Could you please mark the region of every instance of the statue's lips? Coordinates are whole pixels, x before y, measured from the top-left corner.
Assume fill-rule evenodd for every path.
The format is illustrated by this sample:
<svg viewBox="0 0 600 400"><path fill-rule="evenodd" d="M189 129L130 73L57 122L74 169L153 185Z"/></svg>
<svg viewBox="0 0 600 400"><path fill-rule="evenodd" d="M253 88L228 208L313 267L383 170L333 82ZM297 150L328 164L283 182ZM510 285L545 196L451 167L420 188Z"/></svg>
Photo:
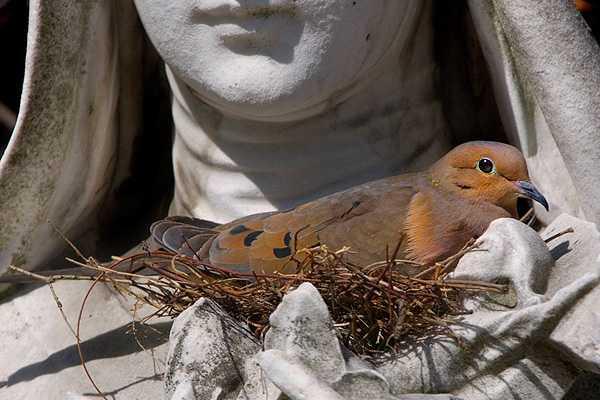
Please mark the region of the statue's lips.
<svg viewBox="0 0 600 400"><path fill-rule="evenodd" d="M290 2L280 2L281 4L274 3L260 6L243 6L239 4L226 3L218 5L212 4L202 4L194 8L193 12L194 18L200 22L202 19L213 20L213 23L208 23L209 25L218 24L220 18L241 18L246 19L250 18L265 19L281 16L289 18L294 18L297 14L297 9L296 5Z"/></svg>
<svg viewBox="0 0 600 400"><path fill-rule="evenodd" d="M218 36L224 40L224 44L227 45L232 44L237 41L246 41L251 40L256 45L269 40L269 38L273 36L273 32L267 32L264 30L258 30L253 28L249 28L236 24L222 24L213 27L217 33Z"/></svg>
<svg viewBox="0 0 600 400"><path fill-rule="evenodd" d="M268 59L284 64L289 64L294 58L294 45L301 40L304 24L307 22L300 12L301 7L296 5L292 0L270 0L269 4L263 1L252 1L250 5L241 2L222 0L198 0L187 19L192 26L189 32L194 35L198 35L197 39L204 44L210 43L213 48L219 48L229 50L219 53L225 57L233 56L237 61L239 56L258 56L262 60ZM205 57L204 53L198 57Z"/></svg>
<svg viewBox="0 0 600 400"><path fill-rule="evenodd" d="M243 6L237 3L233 4L229 3L215 4L215 2L206 1L193 10L193 19L195 23L209 26L213 28L217 36L221 38L225 46L236 52L249 48L257 49L262 48L271 48L277 41L277 32L269 22L279 21L285 23L282 19L295 19L297 12L297 6L290 1L274 2L268 5L254 6Z"/></svg>

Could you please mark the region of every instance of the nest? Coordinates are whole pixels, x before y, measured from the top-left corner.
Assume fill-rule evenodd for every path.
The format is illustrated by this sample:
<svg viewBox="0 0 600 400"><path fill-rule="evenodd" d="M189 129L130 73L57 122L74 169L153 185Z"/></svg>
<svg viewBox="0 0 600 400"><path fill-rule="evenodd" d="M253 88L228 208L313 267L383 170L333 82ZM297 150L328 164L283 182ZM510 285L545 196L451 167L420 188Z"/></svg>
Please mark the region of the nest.
<svg viewBox="0 0 600 400"><path fill-rule="evenodd" d="M349 247L333 251L325 246L300 250L304 253L295 274L273 274L239 273L219 268L193 258L162 251L143 252L102 265L90 257L81 262L70 260L91 271L90 281L110 283L121 293L135 298L137 302L154 307L155 311L141 322L146 322L154 317L162 316L175 317L201 298L211 298L236 320L245 325L258 339L269 329L269 317L279 304L284 295L306 281L315 286L328 306L340 341L356 354L371 357L396 351L407 340L414 341L434 335L445 335L455 338L450 327L457 317L466 313L463 304L465 297L485 291L504 292L507 288L503 285L484 282L451 280L447 278L462 255L476 247L472 242L457 254L432 266L427 266L406 260L397 260L394 254L385 260L365 266L356 265L348 261ZM56 275L43 278L48 282L69 279L82 279L81 276ZM407 269L420 271L412 276L406 273Z"/></svg>

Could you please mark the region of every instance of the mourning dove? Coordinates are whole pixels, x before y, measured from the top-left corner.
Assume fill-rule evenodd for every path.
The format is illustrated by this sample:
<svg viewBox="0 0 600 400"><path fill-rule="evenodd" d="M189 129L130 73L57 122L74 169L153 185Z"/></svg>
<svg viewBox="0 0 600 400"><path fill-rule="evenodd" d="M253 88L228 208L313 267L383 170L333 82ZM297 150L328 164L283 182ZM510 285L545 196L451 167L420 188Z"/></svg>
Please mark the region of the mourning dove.
<svg viewBox="0 0 600 400"><path fill-rule="evenodd" d="M151 228L152 237L163 247L172 251L201 259L219 267L240 272L269 273L275 271L283 273L293 272L302 256L301 249L321 245L336 249L346 246L351 248L350 261L363 265L385 259L387 249L399 247L398 257L426 264L442 259L458 252L469 239L479 237L493 220L505 217L518 218L517 199L524 198L536 201L548 209L547 199L530 183L526 163L518 148L502 143L478 141L463 144L453 149L424 172L399 175L360 185L301 205L290 210L255 214L222 225L189 217L171 217L154 223Z"/></svg>

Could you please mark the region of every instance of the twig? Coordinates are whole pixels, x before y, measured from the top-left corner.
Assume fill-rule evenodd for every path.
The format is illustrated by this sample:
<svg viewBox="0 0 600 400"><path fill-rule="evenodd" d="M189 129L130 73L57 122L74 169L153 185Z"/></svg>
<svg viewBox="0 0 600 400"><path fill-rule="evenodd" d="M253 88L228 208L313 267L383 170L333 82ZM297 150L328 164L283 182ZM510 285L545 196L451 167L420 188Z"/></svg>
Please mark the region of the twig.
<svg viewBox="0 0 600 400"><path fill-rule="evenodd" d="M54 300L60 313L62 318L71 332L76 339L77 335L72 325L68 319L63 309L63 306L54 288L53 284L56 280L65 279L64 276L54 277L47 277L27 271L13 265L9 265L9 269L20 273L33 278L44 282L48 285Z"/></svg>
<svg viewBox="0 0 600 400"><path fill-rule="evenodd" d="M566 229L565 229L545 239L544 240L545 243L549 243L549 242L558 238L566 234L570 233L574 233L574 229L571 227Z"/></svg>
<svg viewBox="0 0 600 400"><path fill-rule="evenodd" d="M87 300L96 284L99 282L101 277L105 274L103 273L95 279L89 288L85 295L80 308L77 320L76 333L76 345L80 359L82 367L87 377L97 392L104 400L108 400L103 393L99 388L93 379L87 367L86 363L81 346L80 331L82 317Z"/></svg>
<svg viewBox="0 0 600 400"><path fill-rule="evenodd" d="M88 261L85 257L81 252L66 236L56 225L49 220L47 222L60 237L70 246L73 250L83 261Z"/></svg>

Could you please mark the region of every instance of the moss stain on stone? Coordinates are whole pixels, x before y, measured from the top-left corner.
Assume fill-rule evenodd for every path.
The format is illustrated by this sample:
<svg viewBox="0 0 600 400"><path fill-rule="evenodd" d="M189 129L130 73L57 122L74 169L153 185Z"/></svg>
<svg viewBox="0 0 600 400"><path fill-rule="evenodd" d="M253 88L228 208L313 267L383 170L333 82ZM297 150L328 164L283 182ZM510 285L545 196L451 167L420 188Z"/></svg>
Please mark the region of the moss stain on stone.
<svg viewBox="0 0 600 400"><path fill-rule="evenodd" d="M27 261L27 260L24 254L20 253L14 253L11 259L11 265L17 267L21 267L25 265Z"/></svg>
<svg viewBox="0 0 600 400"><path fill-rule="evenodd" d="M289 17L295 17L297 12L295 5L282 5L278 6L272 6L254 7L247 11L247 15L252 17L264 19L279 15Z"/></svg>
<svg viewBox="0 0 600 400"><path fill-rule="evenodd" d="M0 181L0 205L8 206L11 211L0 213L0 249L8 250L9 245L15 241L15 235L22 237L18 247L9 250L26 253L33 232L46 218L45 212L37 212L33 215L14 205L21 204L28 204L41 210L46 209L53 196L56 184L55 179L40 181L40 176L60 169L69 151L71 140L68 132L72 131L74 119L70 116L77 112L78 88L76 84L80 70L78 60L85 61L86 49L90 42L89 20L93 8L97 6L97 1L76 2L64 1L57 1L46 5L41 17L36 43L45 50L35 54L35 64L29 72L30 85L35 89L28 99L27 108L32 110L25 115L22 128L27 134L16 137L15 150L7 155L6 168Z"/></svg>

